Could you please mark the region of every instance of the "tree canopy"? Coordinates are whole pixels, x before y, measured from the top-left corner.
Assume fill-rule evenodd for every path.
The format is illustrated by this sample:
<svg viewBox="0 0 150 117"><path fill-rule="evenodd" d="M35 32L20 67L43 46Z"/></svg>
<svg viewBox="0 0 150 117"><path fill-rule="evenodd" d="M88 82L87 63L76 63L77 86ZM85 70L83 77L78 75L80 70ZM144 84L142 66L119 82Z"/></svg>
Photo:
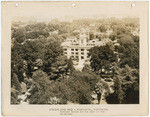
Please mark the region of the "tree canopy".
<svg viewBox="0 0 150 117"><path fill-rule="evenodd" d="M111 45L110 47L107 43L107 45L98 47L94 47L90 49L89 54L91 57L90 61L91 63L91 67L95 70L93 71L97 71L101 70L104 66L105 69L109 69L110 67L110 65L111 63L116 61L116 56L114 52L111 48Z"/></svg>

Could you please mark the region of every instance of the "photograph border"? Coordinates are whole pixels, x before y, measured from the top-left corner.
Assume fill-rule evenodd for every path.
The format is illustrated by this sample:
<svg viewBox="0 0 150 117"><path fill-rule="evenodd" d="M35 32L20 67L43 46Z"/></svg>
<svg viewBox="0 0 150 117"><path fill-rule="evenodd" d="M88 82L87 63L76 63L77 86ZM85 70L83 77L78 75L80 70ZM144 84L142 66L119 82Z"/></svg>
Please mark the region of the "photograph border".
<svg viewBox="0 0 150 117"><path fill-rule="evenodd" d="M73 113L73 116L107 116L122 116L120 115L129 116L127 115L134 116L141 116L148 115L148 69L149 71L148 64L148 10L148 2L146 1L139 1L133 2L137 5L135 9L130 6L132 2L133 1L119 1L115 2L111 1L111 2L96 1L96 2L100 2L100 6L104 6L107 3L112 4L110 5L114 7L108 7L108 11L112 10L112 14L115 9L113 8L116 6L120 6L120 13L123 9L125 13L129 11L128 10L133 12L137 12L139 16L140 20L140 104L120 104L98 105L64 105L28 105L24 106L20 105L10 105L10 80L11 66L10 68L11 62L11 29L11 25L12 19L16 16L24 15L28 16L28 12L33 8L35 10L44 8L44 7L49 9L52 7L49 7L47 3L49 1L42 2L35 2L37 1L31 2L23 2L17 1L18 4L19 2L20 7L16 7L15 4L17 2L9 2L3 1L2 3L1 24L2 30L1 37L2 35L1 46L2 46L1 53L1 58L2 56L1 63L2 67L1 74L1 85L2 87L1 92L2 115L5 116L39 116L49 116L47 115L56 116L62 116L61 114L61 110L66 109L88 109L93 108L101 110L101 111L90 113L81 112L77 113ZM69 6L67 7L73 7L71 6L72 1L65 1L65 5L63 6L63 1L62 1L58 3L62 8L66 7L66 5L71 5ZM87 3L86 1L76 1L76 4L81 5L79 4ZM54 1L50 1L51 2L53 7L58 7L55 3L59 1L52 2ZM82 7L80 7L80 10L82 10ZM89 4L88 3L87 6L86 5L87 8ZM94 4L92 1L91 3Z"/></svg>

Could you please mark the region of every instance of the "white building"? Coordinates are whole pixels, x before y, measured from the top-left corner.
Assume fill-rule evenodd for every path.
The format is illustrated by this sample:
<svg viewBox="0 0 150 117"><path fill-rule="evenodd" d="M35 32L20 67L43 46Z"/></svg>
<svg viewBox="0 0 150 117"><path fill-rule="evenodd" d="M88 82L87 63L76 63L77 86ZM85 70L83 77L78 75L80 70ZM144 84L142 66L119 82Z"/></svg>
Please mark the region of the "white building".
<svg viewBox="0 0 150 117"><path fill-rule="evenodd" d="M83 29L81 29L79 35L79 39L78 39L75 37L67 38L65 42L62 43L63 49L64 49L64 53L68 58L72 57L72 59L77 61L78 63L79 64L82 60L82 63L87 60L89 60L89 55L88 57L89 49L92 47L96 46L100 46L105 45L105 43L101 41L98 40L100 39L95 39L89 40L89 32Z"/></svg>

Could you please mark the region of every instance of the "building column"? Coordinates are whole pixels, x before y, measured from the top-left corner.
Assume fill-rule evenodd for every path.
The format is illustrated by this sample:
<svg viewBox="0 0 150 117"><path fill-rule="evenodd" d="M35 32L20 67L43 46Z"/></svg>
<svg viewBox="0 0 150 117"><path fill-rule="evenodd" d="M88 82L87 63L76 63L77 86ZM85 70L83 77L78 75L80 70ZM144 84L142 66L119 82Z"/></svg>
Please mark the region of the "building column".
<svg viewBox="0 0 150 117"><path fill-rule="evenodd" d="M71 48L67 48L67 57L70 58L71 56Z"/></svg>
<svg viewBox="0 0 150 117"><path fill-rule="evenodd" d="M81 59L81 49L78 49L78 53L79 61L78 63L80 63Z"/></svg>
<svg viewBox="0 0 150 117"><path fill-rule="evenodd" d="M87 49L85 49L84 52L84 60L87 60Z"/></svg>

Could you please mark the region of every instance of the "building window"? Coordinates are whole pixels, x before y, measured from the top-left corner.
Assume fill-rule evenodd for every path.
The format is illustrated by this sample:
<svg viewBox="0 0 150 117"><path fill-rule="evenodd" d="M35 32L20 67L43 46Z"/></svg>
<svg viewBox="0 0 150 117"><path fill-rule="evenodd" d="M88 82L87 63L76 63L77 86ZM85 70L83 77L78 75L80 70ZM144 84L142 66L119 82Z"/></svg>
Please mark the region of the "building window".
<svg viewBox="0 0 150 117"><path fill-rule="evenodd" d="M71 51L74 51L74 49L71 49Z"/></svg>
<svg viewBox="0 0 150 117"><path fill-rule="evenodd" d="M67 49L64 49L64 51L67 51Z"/></svg>
<svg viewBox="0 0 150 117"><path fill-rule="evenodd" d="M84 51L84 49L81 49L81 51Z"/></svg>
<svg viewBox="0 0 150 117"><path fill-rule="evenodd" d="M71 54L74 54L74 52L71 52Z"/></svg>
<svg viewBox="0 0 150 117"><path fill-rule="evenodd" d="M84 59L84 56L81 56L81 59Z"/></svg>
<svg viewBox="0 0 150 117"><path fill-rule="evenodd" d="M87 54L87 58L90 58L90 54L88 52Z"/></svg>
<svg viewBox="0 0 150 117"><path fill-rule="evenodd" d="M74 49L77 51L78 51L78 49Z"/></svg>
<svg viewBox="0 0 150 117"><path fill-rule="evenodd" d="M84 52L81 52L82 55L84 55Z"/></svg>
<svg viewBox="0 0 150 117"><path fill-rule="evenodd" d="M67 52L64 52L64 54L67 54Z"/></svg>
<svg viewBox="0 0 150 117"><path fill-rule="evenodd" d="M78 54L78 52L75 53Z"/></svg>

